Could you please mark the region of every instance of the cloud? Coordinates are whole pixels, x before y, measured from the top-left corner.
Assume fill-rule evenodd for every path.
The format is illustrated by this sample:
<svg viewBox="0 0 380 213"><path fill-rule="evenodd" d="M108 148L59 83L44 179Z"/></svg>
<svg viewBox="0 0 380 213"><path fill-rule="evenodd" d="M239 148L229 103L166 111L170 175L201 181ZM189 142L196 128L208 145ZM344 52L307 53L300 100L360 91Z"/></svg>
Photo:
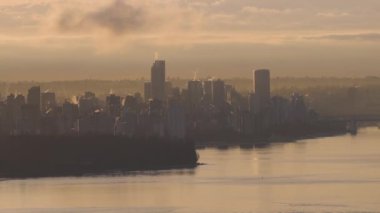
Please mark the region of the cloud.
<svg viewBox="0 0 380 213"><path fill-rule="evenodd" d="M245 6L247 7L243 7L242 10L243 12L253 14L267 14L271 15L278 14L289 14L295 10L296 9L282 9L268 8L264 8L252 6Z"/></svg>
<svg viewBox="0 0 380 213"><path fill-rule="evenodd" d="M127 3L122 0L115 0L112 4L104 7L99 8L94 11L85 12L76 10L71 10L67 9L62 12L59 17L56 24L59 30L63 32L76 32L86 30L92 30L103 29L108 31L114 34L124 34L142 29L145 24L145 15L143 9L132 5Z"/></svg>
<svg viewBox="0 0 380 213"><path fill-rule="evenodd" d="M326 40L345 41L365 41L376 42L380 41L380 33L360 33L358 34L331 34L319 36L304 37L307 39L318 40Z"/></svg>
<svg viewBox="0 0 380 213"><path fill-rule="evenodd" d="M23 4L0 5L0 32L7 33L21 31L27 28L33 28L38 26L39 22L43 16L47 13L50 8L48 4L44 3L21 3Z"/></svg>
<svg viewBox="0 0 380 213"><path fill-rule="evenodd" d="M346 12L320 12L316 14L318 15L317 16L328 18L332 18L343 17L349 16L350 14Z"/></svg>

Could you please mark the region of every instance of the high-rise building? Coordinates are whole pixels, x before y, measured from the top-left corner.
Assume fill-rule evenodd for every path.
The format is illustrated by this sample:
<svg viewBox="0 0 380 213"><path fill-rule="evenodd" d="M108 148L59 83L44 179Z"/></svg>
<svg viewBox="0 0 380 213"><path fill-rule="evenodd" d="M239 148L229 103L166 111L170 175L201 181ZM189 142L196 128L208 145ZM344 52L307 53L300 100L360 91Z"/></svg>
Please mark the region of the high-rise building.
<svg viewBox="0 0 380 213"><path fill-rule="evenodd" d="M225 91L226 97L226 101L231 104L232 100L231 93L232 93L234 89L232 85L226 84L225 85Z"/></svg>
<svg viewBox="0 0 380 213"><path fill-rule="evenodd" d="M84 96L81 96L79 99L79 112L81 116L86 115L88 115L92 113L96 110L100 108L98 103L98 99L97 99L95 94L91 92L85 92Z"/></svg>
<svg viewBox="0 0 380 213"><path fill-rule="evenodd" d="M213 102L216 107L223 107L226 101L226 97L225 84L222 80L219 79L213 82Z"/></svg>
<svg viewBox="0 0 380 213"><path fill-rule="evenodd" d="M211 103L213 99L213 80L211 79L208 80L203 82L204 98L204 99L207 103Z"/></svg>
<svg viewBox="0 0 380 213"><path fill-rule="evenodd" d="M172 82L168 81L166 81L165 84L165 98L166 100L173 95L172 92L173 86Z"/></svg>
<svg viewBox="0 0 380 213"><path fill-rule="evenodd" d="M270 71L266 69L261 69L259 70L255 70L254 74L255 96L257 106L255 106L255 112L258 113L262 112L262 111L270 106L271 97L270 94Z"/></svg>
<svg viewBox="0 0 380 213"><path fill-rule="evenodd" d="M169 101L168 112L167 114L168 118L167 130L168 134L169 137L175 139L184 139L186 135L186 128L185 111L184 107L181 103L174 99L173 99Z"/></svg>
<svg viewBox="0 0 380 213"><path fill-rule="evenodd" d="M164 108L162 102L156 99L154 99L149 102L149 107L148 111L149 117L149 123L150 127L148 130L148 135L150 136L159 137L163 137L164 135Z"/></svg>
<svg viewBox="0 0 380 213"><path fill-rule="evenodd" d="M145 82L144 85L144 98L147 103L152 97L152 86L151 82Z"/></svg>
<svg viewBox="0 0 380 213"><path fill-rule="evenodd" d="M151 69L151 82L152 94L152 98L161 101L165 101L165 92L166 88L165 79L165 61L161 60L156 60L153 65Z"/></svg>
<svg viewBox="0 0 380 213"><path fill-rule="evenodd" d="M39 86L34 86L36 87L33 87L28 90L27 101L28 104L35 107L39 107L37 108L40 109L41 101L41 91Z"/></svg>
<svg viewBox="0 0 380 213"><path fill-rule="evenodd" d="M65 101L62 106L63 122L64 135L65 134L72 134L77 133L78 129L75 129L75 124L78 122L76 122L79 116L79 109L77 104L74 104L67 101Z"/></svg>
<svg viewBox="0 0 380 213"><path fill-rule="evenodd" d="M20 130L22 133L33 134L39 134L40 132L40 121L41 115L40 117L41 101L41 94L40 87L35 86L37 87L33 87L28 90L27 100L27 104L22 106L21 109L21 115Z"/></svg>
<svg viewBox="0 0 380 213"><path fill-rule="evenodd" d="M194 106L200 103L203 97L203 91L202 82L200 81L194 80L188 82L188 92L189 104L190 102L191 106Z"/></svg>
<svg viewBox="0 0 380 213"><path fill-rule="evenodd" d="M56 97L55 93L51 92L44 92L42 93L41 94L41 108L43 112L44 112L56 106Z"/></svg>
<svg viewBox="0 0 380 213"><path fill-rule="evenodd" d="M138 97L127 95L124 101L123 111L121 117L117 120L116 125L116 134L121 135L132 137L135 135L138 128L138 112L139 114Z"/></svg>
<svg viewBox="0 0 380 213"><path fill-rule="evenodd" d="M16 102L18 106L24 105L26 103L25 98L23 95L19 94L18 94L15 99Z"/></svg>
<svg viewBox="0 0 380 213"><path fill-rule="evenodd" d="M114 117L119 117L121 113L121 97L113 94L112 94L106 97L106 104L107 110L110 115Z"/></svg>

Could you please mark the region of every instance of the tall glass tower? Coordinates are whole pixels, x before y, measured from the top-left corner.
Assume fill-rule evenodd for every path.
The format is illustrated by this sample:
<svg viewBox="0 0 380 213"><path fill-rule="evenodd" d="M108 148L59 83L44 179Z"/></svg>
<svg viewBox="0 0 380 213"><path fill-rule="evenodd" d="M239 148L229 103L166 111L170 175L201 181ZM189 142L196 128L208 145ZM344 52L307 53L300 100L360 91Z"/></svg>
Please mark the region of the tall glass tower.
<svg viewBox="0 0 380 213"><path fill-rule="evenodd" d="M157 100L164 101L165 101L165 61L161 60L156 60L153 65L151 69L151 76L152 98Z"/></svg>

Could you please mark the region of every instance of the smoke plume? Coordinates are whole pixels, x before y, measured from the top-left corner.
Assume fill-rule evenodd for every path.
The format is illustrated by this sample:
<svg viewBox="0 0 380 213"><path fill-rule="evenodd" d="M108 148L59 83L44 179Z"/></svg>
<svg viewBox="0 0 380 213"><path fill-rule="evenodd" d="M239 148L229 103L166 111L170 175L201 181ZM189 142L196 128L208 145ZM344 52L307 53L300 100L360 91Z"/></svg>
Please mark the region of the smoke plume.
<svg viewBox="0 0 380 213"><path fill-rule="evenodd" d="M114 34L126 34L130 32L136 31L140 29L144 26L144 13L142 9L129 4L122 0L115 0L111 5L97 9L96 11L87 12L72 10L66 10L62 12L58 19L57 26L60 31L65 32L69 32L86 31L100 28L108 31Z"/></svg>

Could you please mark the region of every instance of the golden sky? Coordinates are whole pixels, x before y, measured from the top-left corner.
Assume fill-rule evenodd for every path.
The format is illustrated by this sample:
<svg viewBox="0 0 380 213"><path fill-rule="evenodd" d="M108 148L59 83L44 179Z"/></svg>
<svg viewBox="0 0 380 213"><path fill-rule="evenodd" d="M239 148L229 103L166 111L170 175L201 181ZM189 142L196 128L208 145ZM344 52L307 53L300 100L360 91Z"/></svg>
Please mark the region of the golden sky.
<svg viewBox="0 0 380 213"><path fill-rule="evenodd" d="M196 71L200 77L210 76L223 77L251 77L251 70L257 68L270 68L274 76L350 76L355 77L380 74L378 58L380 54L380 0L375 0L138 0L0 0L0 81L81 79L85 78L102 79L113 79L147 77L155 54L167 60L167 72L170 77L191 77Z"/></svg>

